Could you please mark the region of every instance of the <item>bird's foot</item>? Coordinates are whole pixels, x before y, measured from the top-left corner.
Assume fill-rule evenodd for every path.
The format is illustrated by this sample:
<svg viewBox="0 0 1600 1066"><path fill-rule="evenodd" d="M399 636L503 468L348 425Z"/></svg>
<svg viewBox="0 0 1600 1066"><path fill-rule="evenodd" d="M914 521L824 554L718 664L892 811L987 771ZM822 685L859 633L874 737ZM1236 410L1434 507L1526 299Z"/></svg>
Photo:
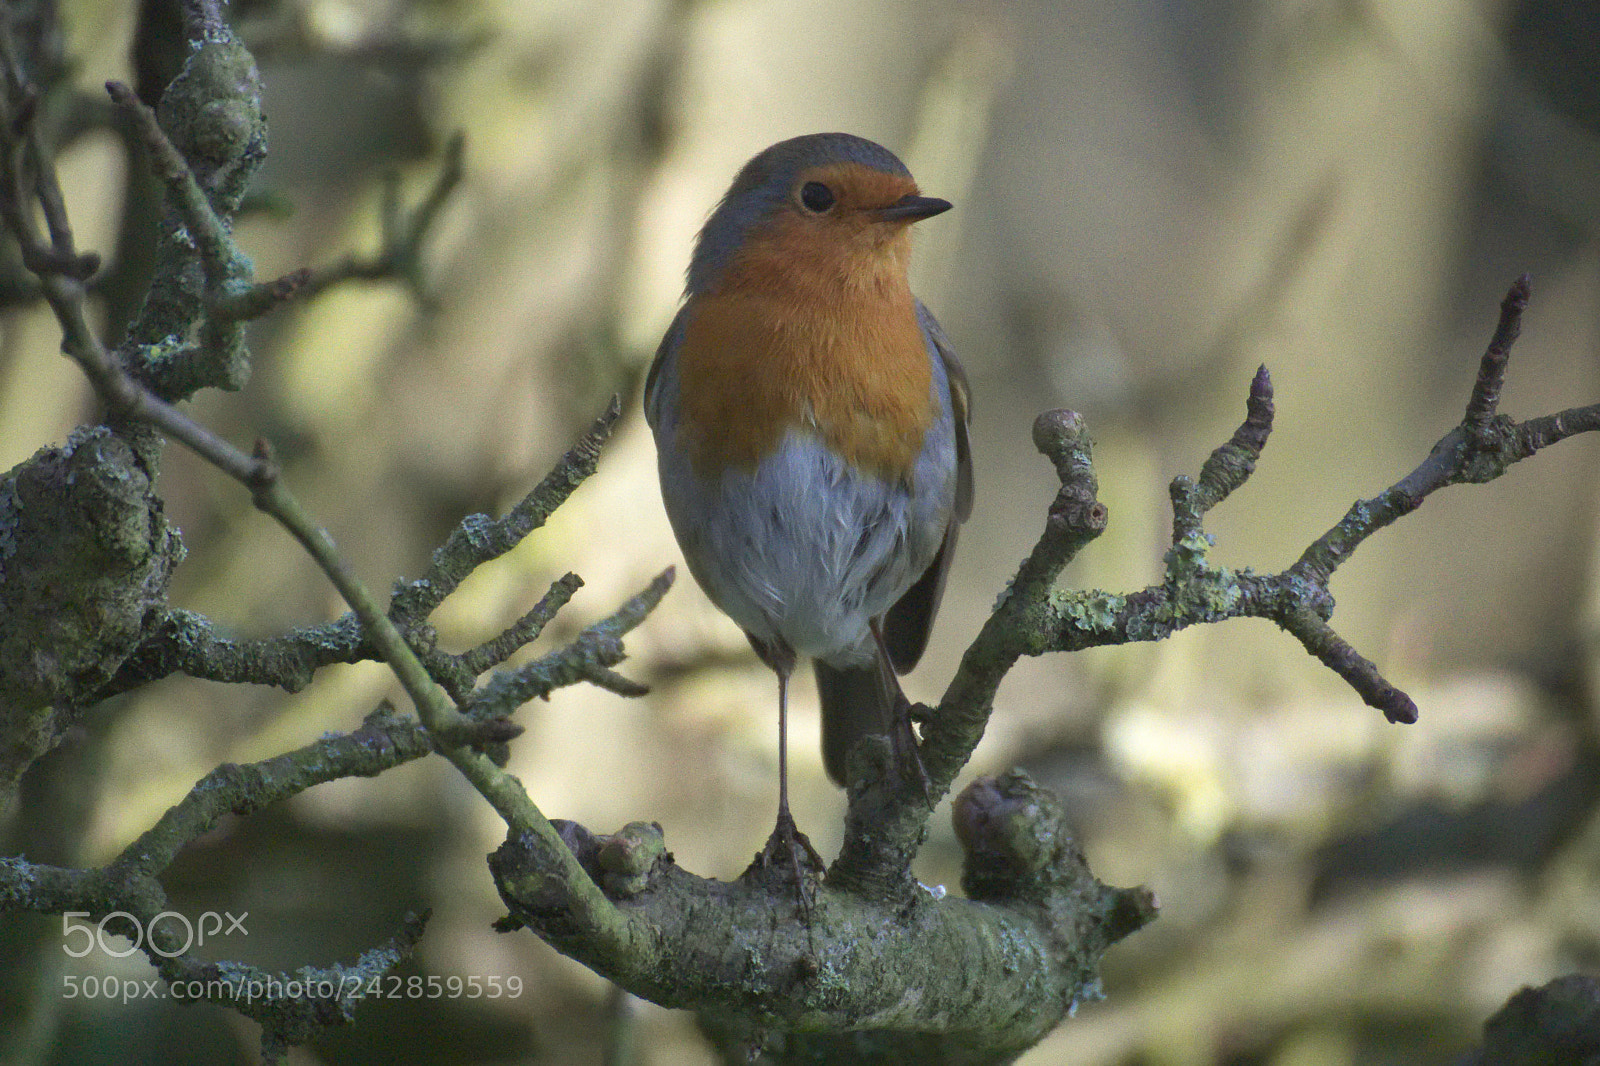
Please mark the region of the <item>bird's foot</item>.
<svg viewBox="0 0 1600 1066"><path fill-rule="evenodd" d="M825 872L826 864L804 834L800 832L788 811L781 811L774 829L745 876L773 873L780 881L787 881L793 885L803 911L809 916L814 899L812 882Z"/></svg>
<svg viewBox="0 0 1600 1066"><path fill-rule="evenodd" d="M926 719L929 709L924 705L913 705L901 694L892 714L893 725L890 738L895 764L906 781L920 788L923 798L931 809L935 802L931 779L921 758L919 744L912 722Z"/></svg>

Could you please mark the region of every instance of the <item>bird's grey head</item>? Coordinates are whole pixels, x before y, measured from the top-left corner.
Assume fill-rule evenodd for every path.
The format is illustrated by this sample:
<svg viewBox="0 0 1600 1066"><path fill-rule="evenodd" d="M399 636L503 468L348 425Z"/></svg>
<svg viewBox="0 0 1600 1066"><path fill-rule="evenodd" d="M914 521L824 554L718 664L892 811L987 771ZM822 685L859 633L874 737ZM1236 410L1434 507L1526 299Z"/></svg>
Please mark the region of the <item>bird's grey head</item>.
<svg viewBox="0 0 1600 1066"><path fill-rule="evenodd" d="M747 162L700 232L688 270L687 293L692 295L708 289L744 242L751 229L788 201L800 172L829 164L853 163L890 174L910 178L909 170L892 152L874 142L846 133L818 133L792 138L772 145Z"/></svg>

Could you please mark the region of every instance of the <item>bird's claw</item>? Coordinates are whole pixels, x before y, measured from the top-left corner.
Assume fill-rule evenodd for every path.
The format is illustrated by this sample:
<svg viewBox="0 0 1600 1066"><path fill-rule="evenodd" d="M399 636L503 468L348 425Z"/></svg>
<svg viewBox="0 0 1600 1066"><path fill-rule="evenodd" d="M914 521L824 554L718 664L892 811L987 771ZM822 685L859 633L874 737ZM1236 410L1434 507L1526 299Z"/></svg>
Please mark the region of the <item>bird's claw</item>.
<svg viewBox="0 0 1600 1066"><path fill-rule="evenodd" d="M805 835L799 831L792 817L787 811L783 811L765 845L757 855L751 869L777 871L780 877L789 875L798 897L803 912L809 917L814 901L812 881L825 873L826 864Z"/></svg>
<svg viewBox="0 0 1600 1066"><path fill-rule="evenodd" d="M907 782L920 787L922 797L931 809L935 802L931 779L921 757L919 744L913 726L913 721L925 721L928 709L922 705L913 705L902 694L893 716L895 725L891 739L896 765Z"/></svg>

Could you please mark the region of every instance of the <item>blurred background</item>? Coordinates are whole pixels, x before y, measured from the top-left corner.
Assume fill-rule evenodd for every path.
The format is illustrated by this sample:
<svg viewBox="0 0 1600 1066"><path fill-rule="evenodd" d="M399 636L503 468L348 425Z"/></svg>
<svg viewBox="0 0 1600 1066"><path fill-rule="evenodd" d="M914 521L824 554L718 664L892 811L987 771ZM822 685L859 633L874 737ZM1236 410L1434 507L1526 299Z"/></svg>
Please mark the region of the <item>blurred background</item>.
<svg viewBox="0 0 1600 1066"><path fill-rule="evenodd" d="M1209 518L1221 564L1279 571L1351 505L1401 478L1459 418L1507 286L1527 270L1535 287L1502 409L1523 418L1600 400L1600 7L1554 0L1190 0L988 0L610 0L605 4L476 0L255 0L232 8L265 78L272 149L238 236L264 278L375 248L384 174L397 166L407 202L424 195L450 131L466 131L466 176L427 250L425 301L398 284L347 285L258 325L251 384L191 405L232 440L273 439L292 483L373 587L414 575L464 513L501 511L531 487L616 392L626 412L599 471L543 531L474 578L437 616L443 642L459 649L499 632L569 569L588 582L534 650L553 648L680 559L661 509L638 393L656 342L675 309L694 233L741 163L778 138L832 128L881 140L957 210L919 227L914 287L941 319L973 380L978 495L929 654L906 688L931 703L1040 526L1056 482L1028 439L1037 412L1068 406L1088 416L1111 527L1066 573L1068 584L1127 592L1157 580L1170 520L1165 486L1232 433L1257 364L1272 369L1278 423L1255 478ZM1103 1002L1089 1004L1021 1062L1119 1066L1451 1064L1475 1042L1483 1020L1521 986L1600 966L1600 780L1594 676L1600 632L1600 442L1576 438L1483 487L1451 488L1367 543L1335 579L1336 627L1420 704L1419 724L1392 727L1273 626L1241 621L1152 644L1021 663L967 775L1022 765L1065 798L1097 876L1156 890L1162 918L1105 957ZM598 1063L609 1011L606 985L528 935L491 932L502 910L482 862L504 828L441 760L333 785L218 830L189 850L165 881L185 913L248 911L247 932L207 944L205 955L285 968L347 960L388 936L408 909L434 908L412 973L521 979L516 998L378 1002L291 1062ZM775 683L684 572L662 607L629 638L625 673L653 687L641 701L575 688L524 709L512 766L545 812L609 832L634 819L658 820L682 866L731 879L766 839L776 798ZM327 670L300 696L174 679L104 706L34 773L3 830L7 853L74 865L104 863L220 761L254 761L352 727L396 686L372 665ZM189 548L172 599L254 637L338 616L343 607L301 552L226 479L172 448L160 487ZM16 927L39 944L26 1061L254 1061L257 1026L218 1008L63 999L65 975L153 976L143 959L65 958L57 918ZM65 436L96 410L47 313L36 309L0 319L0 469ZM111 133L90 130L60 162L80 246L111 252L137 231L148 190ZM164 5L63 0L66 47L83 90L137 77L129 42L179 47ZM821 772L809 679L797 696L791 785L799 824L831 856L845 803ZM641 1064L710 1062L687 1016L633 1004ZM918 875L955 888L959 857L943 810ZM119 337L139 267L128 254L103 293L107 333Z"/></svg>

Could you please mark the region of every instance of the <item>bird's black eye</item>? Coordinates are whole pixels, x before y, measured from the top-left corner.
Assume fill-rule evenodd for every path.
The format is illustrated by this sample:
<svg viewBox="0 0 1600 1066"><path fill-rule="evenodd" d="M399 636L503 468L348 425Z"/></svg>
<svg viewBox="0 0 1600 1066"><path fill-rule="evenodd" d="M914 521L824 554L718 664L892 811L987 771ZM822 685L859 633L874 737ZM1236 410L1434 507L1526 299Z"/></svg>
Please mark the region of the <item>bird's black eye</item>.
<svg viewBox="0 0 1600 1066"><path fill-rule="evenodd" d="M817 214L823 214L835 205L837 199L834 193L827 185L820 182L813 181L805 183L800 191L800 201L807 210Z"/></svg>

